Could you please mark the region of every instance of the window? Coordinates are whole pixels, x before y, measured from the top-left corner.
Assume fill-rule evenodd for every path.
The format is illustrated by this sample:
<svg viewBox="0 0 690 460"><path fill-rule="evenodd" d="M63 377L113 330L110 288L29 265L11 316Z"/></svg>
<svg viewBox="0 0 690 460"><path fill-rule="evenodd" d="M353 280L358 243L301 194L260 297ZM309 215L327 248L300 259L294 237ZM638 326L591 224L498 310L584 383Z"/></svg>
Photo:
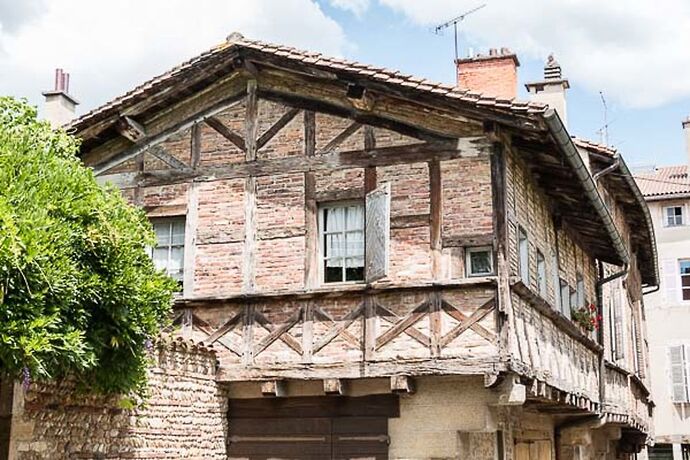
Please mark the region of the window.
<svg viewBox="0 0 690 460"><path fill-rule="evenodd" d="M488 247L472 247L466 248L466 270L467 276L484 276L493 274L493 257L492 248L487 246Z"/></svg>
<svg viewBox="0 0 690 460"><path fill-rule="evenodd" d="M669 347L668 351L669 367L670 365L671 390L672 402L685 403L690 402L688 391L688 345L676 345Z"/></svg>
<svg viewBox="0 0 690 460"><path fill-rule="evenodd" d="M156 246L151 249L151 255L156 269L163 270L170 276L182 284L183 279L184 269L185 218L163 218L161 219L152 220L153 229L156 235Z"/></svg>
<svg viewBox="0 0 690 460"><path fill-rule="evenodd" d="M673 206L665 208L665 226L669 227L678 226L683 226L683 206Z"/></svg>
<svg viewBox="0 0 690 460"><path fill-rule="evenodd" d="M586 302L585 297L585 289L583 277L579 272L576 279L576 303L575 307L580 307L585 306Z"/></svg>
<svg viewBox="0 0 690 460"><path fill-rule="evenodd" d="M690 260L680 260L679 262L680 276L681 280L682 300L686 301L690 299Z"/></svg>
<svg viewBox="0 0 690 460"><path fill-rule="evenodd" d="M522 281L525 285L529 285L529 243L526 231L521 227L519 227L518 232L518 243L519 265L519 273Z"/></svg>
<svg viewBox="0 0 690 460"><path fill-rule="evenodd" d="M570 318L570 290L568 284L561 278L559 282L560 288L560 301L561 313L569 318Z"/></svg>
<svg viewBox="0 0 690 460"><path fill-rule="evenodd" d="M610 357L613 363L624 358L623 329L623 316L621 308L621 290L620 279L611 284L610 290L608 318L609 334L610 348L611 352Z"/></svg>
<svg viewBox="0 0 690 460"><path fill-rule="evenodd" d="M340 205L327 206L320 208L320 224L323 270L323 279L325 283L364 281L364 233L365 229L364 206L357 204Z"/></svg>
<svg viewBox="0 0 690 460"><path fill-rule="evenodd" d="M568 311L566 316L569 318L571 317L571 311L569 310L573 309L578 308L578 305L577 292L575 289L569 288L570 302L570 308Z"/></svg>
<svg viewBox="0 0 690 460"><path fill-rule="evenodd" d="M537 250L537 283L540 294L542 298L546 298L547 292L546 264L544 256L541 251Z"/></svg>

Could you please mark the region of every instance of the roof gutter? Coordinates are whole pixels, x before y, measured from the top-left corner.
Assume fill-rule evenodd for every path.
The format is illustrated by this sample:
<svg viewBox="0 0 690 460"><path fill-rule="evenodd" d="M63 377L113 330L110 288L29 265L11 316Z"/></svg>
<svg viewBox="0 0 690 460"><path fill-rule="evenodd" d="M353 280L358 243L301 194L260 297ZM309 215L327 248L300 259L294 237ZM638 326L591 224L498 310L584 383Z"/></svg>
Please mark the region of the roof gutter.
<svg viewBox="0 0 690 460"><path fill-rule="evenodd" d="M652 262L654 265L654 276L657 288L659 285L659 278L658 255L653 223L646 201L624 160L620 157L618 158L620 170L624 179L634 194L636 199L643 210L645 221L650 238L650 243L652 246Z"/></svg>
<svg viewBox="0 0 690 460"><path fill-rule="evenodd" d="M576 176L582 185L586 196L594 207L613 243L615 249L623 265L628 265L630 260L629 255L622 238L615 225L612 218L597 189L595 184L578 151L566 129L556 112L553 108L549 108L542 116L551 134L568 161L573 168Z"/></svg>

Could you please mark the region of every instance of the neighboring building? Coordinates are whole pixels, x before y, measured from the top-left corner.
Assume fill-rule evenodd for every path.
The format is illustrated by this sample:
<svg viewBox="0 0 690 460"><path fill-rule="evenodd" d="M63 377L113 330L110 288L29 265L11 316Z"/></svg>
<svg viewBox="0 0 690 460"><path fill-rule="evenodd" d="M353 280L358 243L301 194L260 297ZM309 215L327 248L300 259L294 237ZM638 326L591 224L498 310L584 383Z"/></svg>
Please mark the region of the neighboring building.
<svg viewBox="0 0 690 460"><path fill-rule="evenodd" d="M650 451L650 459L686 460L690 458L690 183L688 177L688 164L657 168L652 171L641 171L636 174L636 179L648 203L655 227L662 276L660 290L647 296L647 320L654 401L656 405L654 412L654 439L656 444ZM683 121L683 129L690 162L690 119Z"/></svg>
<svg viewBox="0 0 690 460"><path fill-rule="evenodd" d="M622 159L583 141L573 141L556 112L542 104L515 101L518 59L506 50L458 62L460 83L476 91L490 83L501 99L372 66L250 40L233 33L228 41L86 114L69 125L82 140L81 157L103 181L110 181L149 214L159 238L151 257L181 282L174 318L183 336L215 347L219 368L200 397L211 415L227 414L227 424L196 424L194 416L164 418L153 400L152 415L133 416L134 432L149 434L127 457L188 458L193 455L182 442L176 455L155 448L153 432L169 443L171 437L225 440L223 453L209 440L209 458L329 458L578 460L635 458L649 436L650 410L642 289L658 286L654 236L648 210ZM40 458L77 432L56 415L54 411L21 419L35 430L21 438L19 458ZM535 97L562 98L568 85L551 61L544 81L529 85ZM93 446L71 441L77 458L94 457ZM178 404L188 412L198 403L188 391ZM587 331L599 315L605 327ZM178 373L196 372L192 361ZM38 442L31 433L51 433ZM177 394L166 389L166 405Z"/></svg>

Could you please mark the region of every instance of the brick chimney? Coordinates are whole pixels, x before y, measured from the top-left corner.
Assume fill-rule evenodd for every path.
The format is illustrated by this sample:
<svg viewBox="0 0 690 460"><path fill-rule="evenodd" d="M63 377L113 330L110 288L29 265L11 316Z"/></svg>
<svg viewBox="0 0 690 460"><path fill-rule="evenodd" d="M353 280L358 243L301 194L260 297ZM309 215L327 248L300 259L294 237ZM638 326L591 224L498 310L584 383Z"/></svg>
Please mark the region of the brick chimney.
<svg viewBox="0 0 690 460"><path fill-rule="evenodd" d="M562 77L562 73L560 65L555 59L553 55L550 55L544 67L544 79L541 81L524 84L533 101L544 103L555 109L562 121L567 126L566 90L570 87L568 80Z"/></svg>
<svg viewBox="0 0 690 460"><path fill-rule="evenodd" d="M686 117L683 121L683 134L685 134L685 153L687 154L688 158L688 165L690 165L690 116ZM690 171L690 166L688 166L688 170Z"/></svg>
<svg viewBox="0 0 690 460"><path fill-rule="evenodd" d="M80 103L74 97L69 94L69 74L58 68L55 71L55 81L53 90L43 92L42 94L45 98L44 115L53 127L58 127L67 123L75 117L76 106Z"/></svg>
<svg viewBox="0 0 690 460"><path fill-rule="evenodd" d="M517 95L517 69L520 65L517 56L507 48L496 49L491 48L488 55L478 55L456 60L457 76L457 84L459 88L480 92L490 96L506 99L514 99Z"/></svg>

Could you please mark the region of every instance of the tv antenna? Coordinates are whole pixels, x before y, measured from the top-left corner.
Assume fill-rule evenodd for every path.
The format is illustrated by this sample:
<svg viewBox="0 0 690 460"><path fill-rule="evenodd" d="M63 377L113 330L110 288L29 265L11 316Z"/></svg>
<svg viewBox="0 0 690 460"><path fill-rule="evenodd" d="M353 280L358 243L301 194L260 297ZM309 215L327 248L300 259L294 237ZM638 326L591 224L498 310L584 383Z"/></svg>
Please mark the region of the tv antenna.
<svg viewBox="0 0 690 460"><path fill-rule="evenodd" d="M598 91L602 102L603 110L603 126L595 132L600 135L600 142L607 146L608 146L609 142L609 128L608 130L610 124L608 120L608 108L606 100L604 96L603 91Z"/></svg>
<svg viewBox="0 0 690 460"><path fill-rule="evenodd" d="M465 19L465 17L487 6L486 3L467 11L456 17L444 23L439 25L434 28L434 34L441 35L442 31L448 27L453 26L454 34L455 56L455 60L459 59L458 58L458 40L457 25Z"/></svg>

